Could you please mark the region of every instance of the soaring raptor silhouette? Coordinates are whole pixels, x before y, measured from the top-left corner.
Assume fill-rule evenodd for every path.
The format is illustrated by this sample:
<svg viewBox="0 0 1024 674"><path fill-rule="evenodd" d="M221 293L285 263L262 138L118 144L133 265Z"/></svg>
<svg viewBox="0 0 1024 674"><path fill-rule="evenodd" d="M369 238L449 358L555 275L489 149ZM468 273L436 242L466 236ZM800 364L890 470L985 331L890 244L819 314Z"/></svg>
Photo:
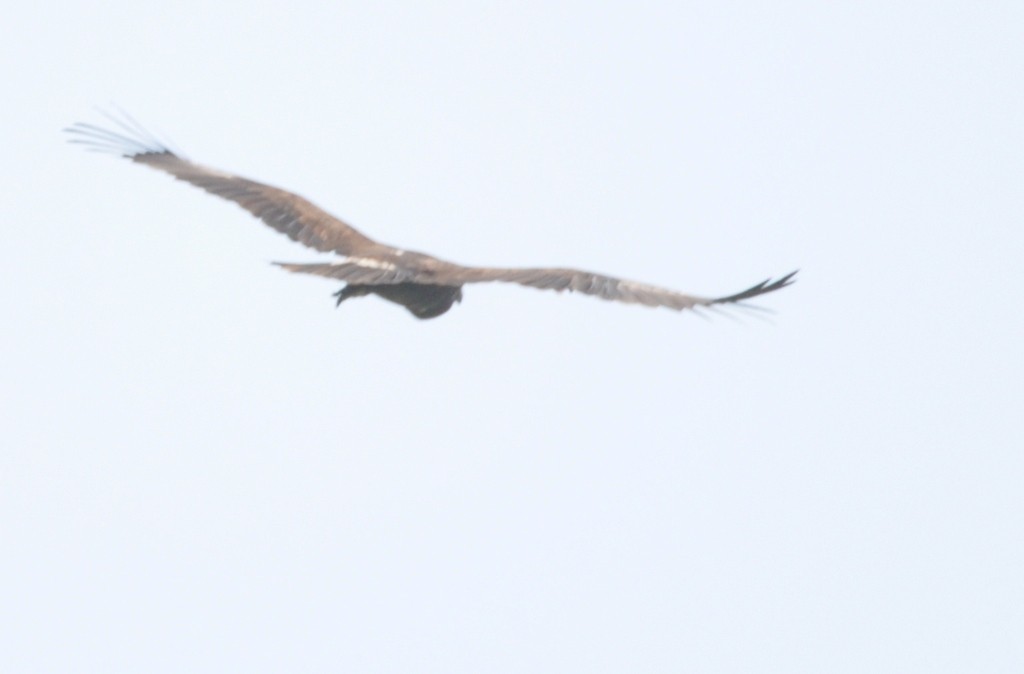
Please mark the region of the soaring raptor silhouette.
<svg viewBox="0 0 1024 674"><path fill-rule="evenodd" d="M462 299L462 286L468 283L509 282L542 289L575 291L605 299L682 311L739 302L781 289L793 282L795 271L776 280L768 279L739 293L715 298L698 297L628 280L568 268L491 268L462 266L422 253L396 248L373 240L296 194L191 162L168 147L127 115L122 118L107 115L116 128L112 129L79 122L64 130L75 137L69 142L81 144L92 150L110 153L165 172L210 193L235 202L268 225L292 239L318 251L337 253L344 258L335 263L273 263L289 271L317 275L346 283L335 295L339 306L346 299L373 294L401 305L421 320L440 316Z"/></svg>

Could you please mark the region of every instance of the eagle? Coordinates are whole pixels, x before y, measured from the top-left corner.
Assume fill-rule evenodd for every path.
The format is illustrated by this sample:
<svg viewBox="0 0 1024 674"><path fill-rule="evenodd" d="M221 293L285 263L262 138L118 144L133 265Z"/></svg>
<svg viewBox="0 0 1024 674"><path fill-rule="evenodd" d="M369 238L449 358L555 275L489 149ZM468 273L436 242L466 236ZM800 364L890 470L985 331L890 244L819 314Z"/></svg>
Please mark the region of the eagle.
<svg viewBox="0 0 1024 674"><path fill-rule="evenodd" d="M796 271L774 280L770 278L743 291L720 297L700 297L625 279L569 268L500 268L464 266L429 255L388 245L374 240L300 196L292 192L192 162L153 135L128 115L116 116L104 113L112 123L111 128L78 122L63 130L73 136L70 140L91 150L112 154L164 172L222 198L233 201L266 224L295 241L316 250L341 256L338 261L319 263L272 263L290 272L315 275L341 281L344 285L334 295L337 306L351 298L373 295L403 306L418 319L437 318L462 299L463 286L470 283L505 282L541 289L576 292L608 300L683 311L739 303L784 288L793 282Z"/></svg>

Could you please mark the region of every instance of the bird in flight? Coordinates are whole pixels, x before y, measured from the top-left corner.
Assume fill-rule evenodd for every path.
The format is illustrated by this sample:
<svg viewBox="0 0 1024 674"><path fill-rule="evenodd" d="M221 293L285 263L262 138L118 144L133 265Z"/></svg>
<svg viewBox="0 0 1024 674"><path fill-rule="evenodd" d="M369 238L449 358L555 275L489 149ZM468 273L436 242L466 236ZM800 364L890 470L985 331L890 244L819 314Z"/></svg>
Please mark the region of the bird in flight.
<svg viewBox="0 0 1024 674"><path fill-rule="evenodd" d="M316 275L344 282L344 286L334 294L338 306L349 298L374 295L402 306L420 320L440 316L462 299L462 288L467 283L506 282L541 289L577 292L609 300L684 311L737 303L781 289L793 282L796 271L774 280L769 279L735 294L712 298L690 295L638 282L570 268L499 268L463 266L423 253L397 248L376 241L294 193L192 162L167 146L126 114L121 117L107 115L114 127L107 128L87 123L76 123L64 130L73 135L71 141L92 150L119 156L164 172L222 198L233 201L272 228L313 249L342 256L336 263L273 263L291 272Z"/></svg>

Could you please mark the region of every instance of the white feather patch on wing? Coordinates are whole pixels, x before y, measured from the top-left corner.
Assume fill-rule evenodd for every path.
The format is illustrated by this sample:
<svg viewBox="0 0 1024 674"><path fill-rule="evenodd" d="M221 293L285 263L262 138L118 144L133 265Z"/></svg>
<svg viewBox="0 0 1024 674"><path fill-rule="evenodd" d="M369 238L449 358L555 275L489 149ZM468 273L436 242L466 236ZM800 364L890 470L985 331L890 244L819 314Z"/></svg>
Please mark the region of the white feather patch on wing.
<svg viewBox="0 0 1024 674"><path fill-rule="evenodd" d="M370 258L353 257L349 257L344 260L347 263L355 264L362 267L376 269L389 270L393 270L397 269L396 265L383 261Z"/></svg>
<svg viewBox="0 0 1024 674"><path fill-rule="evenodd" d="M227 180L238 180L240 177L235 174L213 168L203 165L202 166L196 165L199 168L204 172L212 176Z"/></svg>

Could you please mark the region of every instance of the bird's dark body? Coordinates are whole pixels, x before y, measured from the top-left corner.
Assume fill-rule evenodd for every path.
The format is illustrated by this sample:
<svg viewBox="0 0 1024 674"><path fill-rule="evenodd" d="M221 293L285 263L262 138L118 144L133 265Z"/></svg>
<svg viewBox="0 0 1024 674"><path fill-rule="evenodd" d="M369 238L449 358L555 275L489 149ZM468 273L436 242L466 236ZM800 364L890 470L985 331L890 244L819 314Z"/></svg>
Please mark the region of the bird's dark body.
<svg viewBox="0 0 1024 674"><path fill-rule="evenodd" d="M738 303L791 285L795 272L775 280L770 279L738 293L717 297L701 297L643 283L570 268L499 268L464 266L425 254L390 246L371 239L353 227L292 192L194 163L173 151L128 117L108 116L119 131L79 122L66 130L76 136L71 142L81 143L89 149L110 153L161 171L241 206L266 224L294 240L315 250L343 256L339 261L327 263L274 263L289 271L335 279L346 284L335 294L338 304L351 297L375 295L404 307L420 320L440 316L462 299L462 287L468 283L506 282L546 290L578 292L607 300L684 311Z"/></svg>
<svg viewBox="0 0 1024 674"><path fill-rule="evenodd" d="M349 298L373 294L404 307L416 317L420 319L435 318L445 313L457 302L461 301L462 295L461 286L450 286L403 282L394 284L360 285L348 284L335 294L338 304Z"/></svg>

